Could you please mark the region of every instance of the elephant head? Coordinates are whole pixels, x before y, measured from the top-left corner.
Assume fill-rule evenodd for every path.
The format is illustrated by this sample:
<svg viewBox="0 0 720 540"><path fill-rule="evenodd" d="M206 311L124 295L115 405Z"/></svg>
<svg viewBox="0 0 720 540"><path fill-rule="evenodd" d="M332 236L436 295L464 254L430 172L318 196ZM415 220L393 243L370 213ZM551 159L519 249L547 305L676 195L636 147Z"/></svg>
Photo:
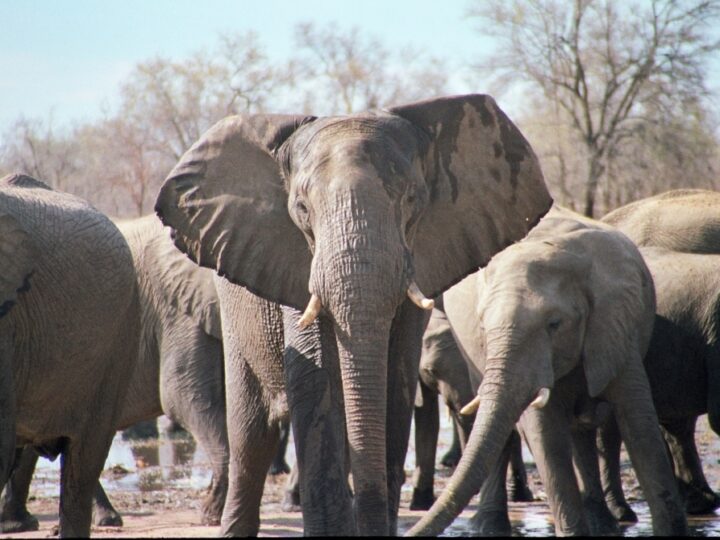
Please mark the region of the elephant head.
<svg viewBox="0 0 720 540"><path fill-rule="evenodd" d="M301 310L308 306L300 323L307 325L322 311L333 320L340 358L353 477L357 509L367 515L386 500L385 471L385 437L388 346L391 324L406 294L426 310L433 305L423 294L431 298L487 262L494 253L526 235L552 204L536 158L523 136L489 96L471 95L430 100L375 113L323 118L275 115L231 116L216 124L186 153L167 178L159 194L156 209L163 222L175 230L175 244L195 260L262 297ZM387 521L381 516L359 518L360 533L388 534Z"/></svg>
<svg viewBox="0 0 720 540"><path fill-rule="evenodd" d="M470 276L444 294L444 307L455 332L465 349L483 367L483 381L478 391L476 420L465 452L448 487L430 511L409 533L421 535L437 535L462 511L492 468L515 424L528 406L544 407L555 382L582 365L590 397L601 395L629 362L640 362L649 341L654 313L654 291L650 275L634 245L620 233L604 225L555 207L526 238L495 256L485 269Z"/></svg>

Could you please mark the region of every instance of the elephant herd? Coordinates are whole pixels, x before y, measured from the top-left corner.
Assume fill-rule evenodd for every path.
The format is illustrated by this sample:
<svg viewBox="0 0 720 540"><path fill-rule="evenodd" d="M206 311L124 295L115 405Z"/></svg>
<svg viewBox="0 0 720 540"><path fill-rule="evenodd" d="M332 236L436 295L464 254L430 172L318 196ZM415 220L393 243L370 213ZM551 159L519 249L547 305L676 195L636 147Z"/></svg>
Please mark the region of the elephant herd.
<svg viewBox="0 0 720 540"><path fill-rule="evenodd" d="M415 411L417 464L411 507L428 510L407 534L439 535L480 491L474 526L480 534L509 534L507 501L531 498L520 453L520 435L533 453L558 534L611 534L634 515L624 497L619 475L620 445L624 442L650 509L655 535L686 535L686 514L713 511L720 503L704 477L694 440L696 418L707 413L712 429L720 434L720 345L720 193L693 190L671 192L627 205L597 221L553 204L536 157L523 135L488 95L466 95L434 99L380 111L340 117L233 115L212 126L182 157L160 188L153 216L115 223L85 202L19 173L0 179L0 485L4 485L2 531L32 530L38 523L24 506L37 455L61 459L60 536L88 536L94 507L96 524L122 523L98 482L115 431L164 413L193 433L210 458L213 476L201 513L204 524L219 524L221 536L258 535L264 480L289 420L295 441L297 487L306 535L396 535L406 452ZM433 487L439 394L451 409L463 454L447 487L435 501ZM505 488L508 463L513 469L511 493Z"/></svg>

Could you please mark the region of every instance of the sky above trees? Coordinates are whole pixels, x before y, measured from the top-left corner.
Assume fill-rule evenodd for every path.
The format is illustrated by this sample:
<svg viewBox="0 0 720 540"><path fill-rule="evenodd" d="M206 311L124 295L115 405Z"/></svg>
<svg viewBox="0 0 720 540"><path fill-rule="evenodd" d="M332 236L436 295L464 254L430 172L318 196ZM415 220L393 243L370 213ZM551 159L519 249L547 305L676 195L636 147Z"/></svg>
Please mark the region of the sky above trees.
<svg viewBox="0 0 720 540"><path fill-rule="evenodd" d="M192 0L73 0L67 3L48 0L1 0L0 17L4 28L0 35L0 134L18 115L47 117L51 109L56 120L63 122L70 120L87 121L98 116L102 107L116 106L118 97L118 87L138 63L159 56L176 60L184 59L199 50L215 48L218 35L254 31L270 58L280 62L290 57L296 47L295 28L299 23L332 24L342 31L356 28L368 37L378 39L389 49L414 48L419 55L443 57L457 68L450 72L451 91L466 92L471 90L456 71L488 50L490 42L476 31L477 24L464 18L468 7L466 0L450 0L440 3L430 0L368 0L361 2L342 0L306 0L295 2L280 0L207 0L203 2Z"/></svg>

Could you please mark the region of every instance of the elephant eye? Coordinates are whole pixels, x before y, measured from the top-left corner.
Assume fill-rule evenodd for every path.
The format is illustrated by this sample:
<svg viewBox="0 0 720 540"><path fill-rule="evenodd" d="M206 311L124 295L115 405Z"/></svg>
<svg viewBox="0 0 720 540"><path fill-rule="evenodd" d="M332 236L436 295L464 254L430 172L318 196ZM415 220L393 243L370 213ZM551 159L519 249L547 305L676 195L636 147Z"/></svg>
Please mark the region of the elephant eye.
<svg viewBox="0 0 720 540"><path fill-rule="evenodd" d="M548 324L548 332L553 333L558 330L561 325L561 319L552 319Z"/></svg>

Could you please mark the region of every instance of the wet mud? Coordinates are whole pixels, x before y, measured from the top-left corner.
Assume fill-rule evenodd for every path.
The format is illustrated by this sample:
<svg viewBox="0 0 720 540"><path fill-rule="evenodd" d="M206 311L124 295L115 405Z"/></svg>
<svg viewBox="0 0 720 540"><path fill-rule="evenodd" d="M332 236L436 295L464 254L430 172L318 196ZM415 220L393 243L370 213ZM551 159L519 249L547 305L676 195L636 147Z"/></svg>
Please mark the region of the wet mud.
<svg viewBox="0 0 720 540"><path fill-rule="evenodd" d="M124 527L92 528L93 537L197 537L218 535L219 527L201 526L200 521L200 505L211 477L207 456L189 435L181 433L170 436L162 434L159 440L148 442L128 442L117 435L103 473L102 482L115 507L123 515ZM0 536L0 538L45 538L52 535L57 524L59 461L52 463L41 460L32 485L28 507L39 519L40 531ZM530 456L526 453L529 479L537 501L530 503L511 503L511 520L514 536L553 537L554 530L541 482ZM261 511L261 536L287 537L302 536L302 514L284 512L281 507L287 475L274 476L268 476ZM623 475L626 496L639 517L639 523L624 528L624 536L652 536L652 528L649 513L629 462L624 454ZM705 417L698 421L697 441L709 483L715 490L720 487L720 440L708 429ZM399 534L407 531L424 513L408 510L412 489L410 482L414 465L414 448L411 440L406 467L408 481L403 488L399 524ZM720 513L689 518L691 534L697 536L720 536ZM445 531L444 536L465 536L473 534L469 524L476 507L474 500L452 526ZM450 445L451 433L447 420L443 418L437 461ZM452 471L441 466L436 473L436 495L442 490ZM288 464L295 463L291 442L287 457Z"/></svg>

